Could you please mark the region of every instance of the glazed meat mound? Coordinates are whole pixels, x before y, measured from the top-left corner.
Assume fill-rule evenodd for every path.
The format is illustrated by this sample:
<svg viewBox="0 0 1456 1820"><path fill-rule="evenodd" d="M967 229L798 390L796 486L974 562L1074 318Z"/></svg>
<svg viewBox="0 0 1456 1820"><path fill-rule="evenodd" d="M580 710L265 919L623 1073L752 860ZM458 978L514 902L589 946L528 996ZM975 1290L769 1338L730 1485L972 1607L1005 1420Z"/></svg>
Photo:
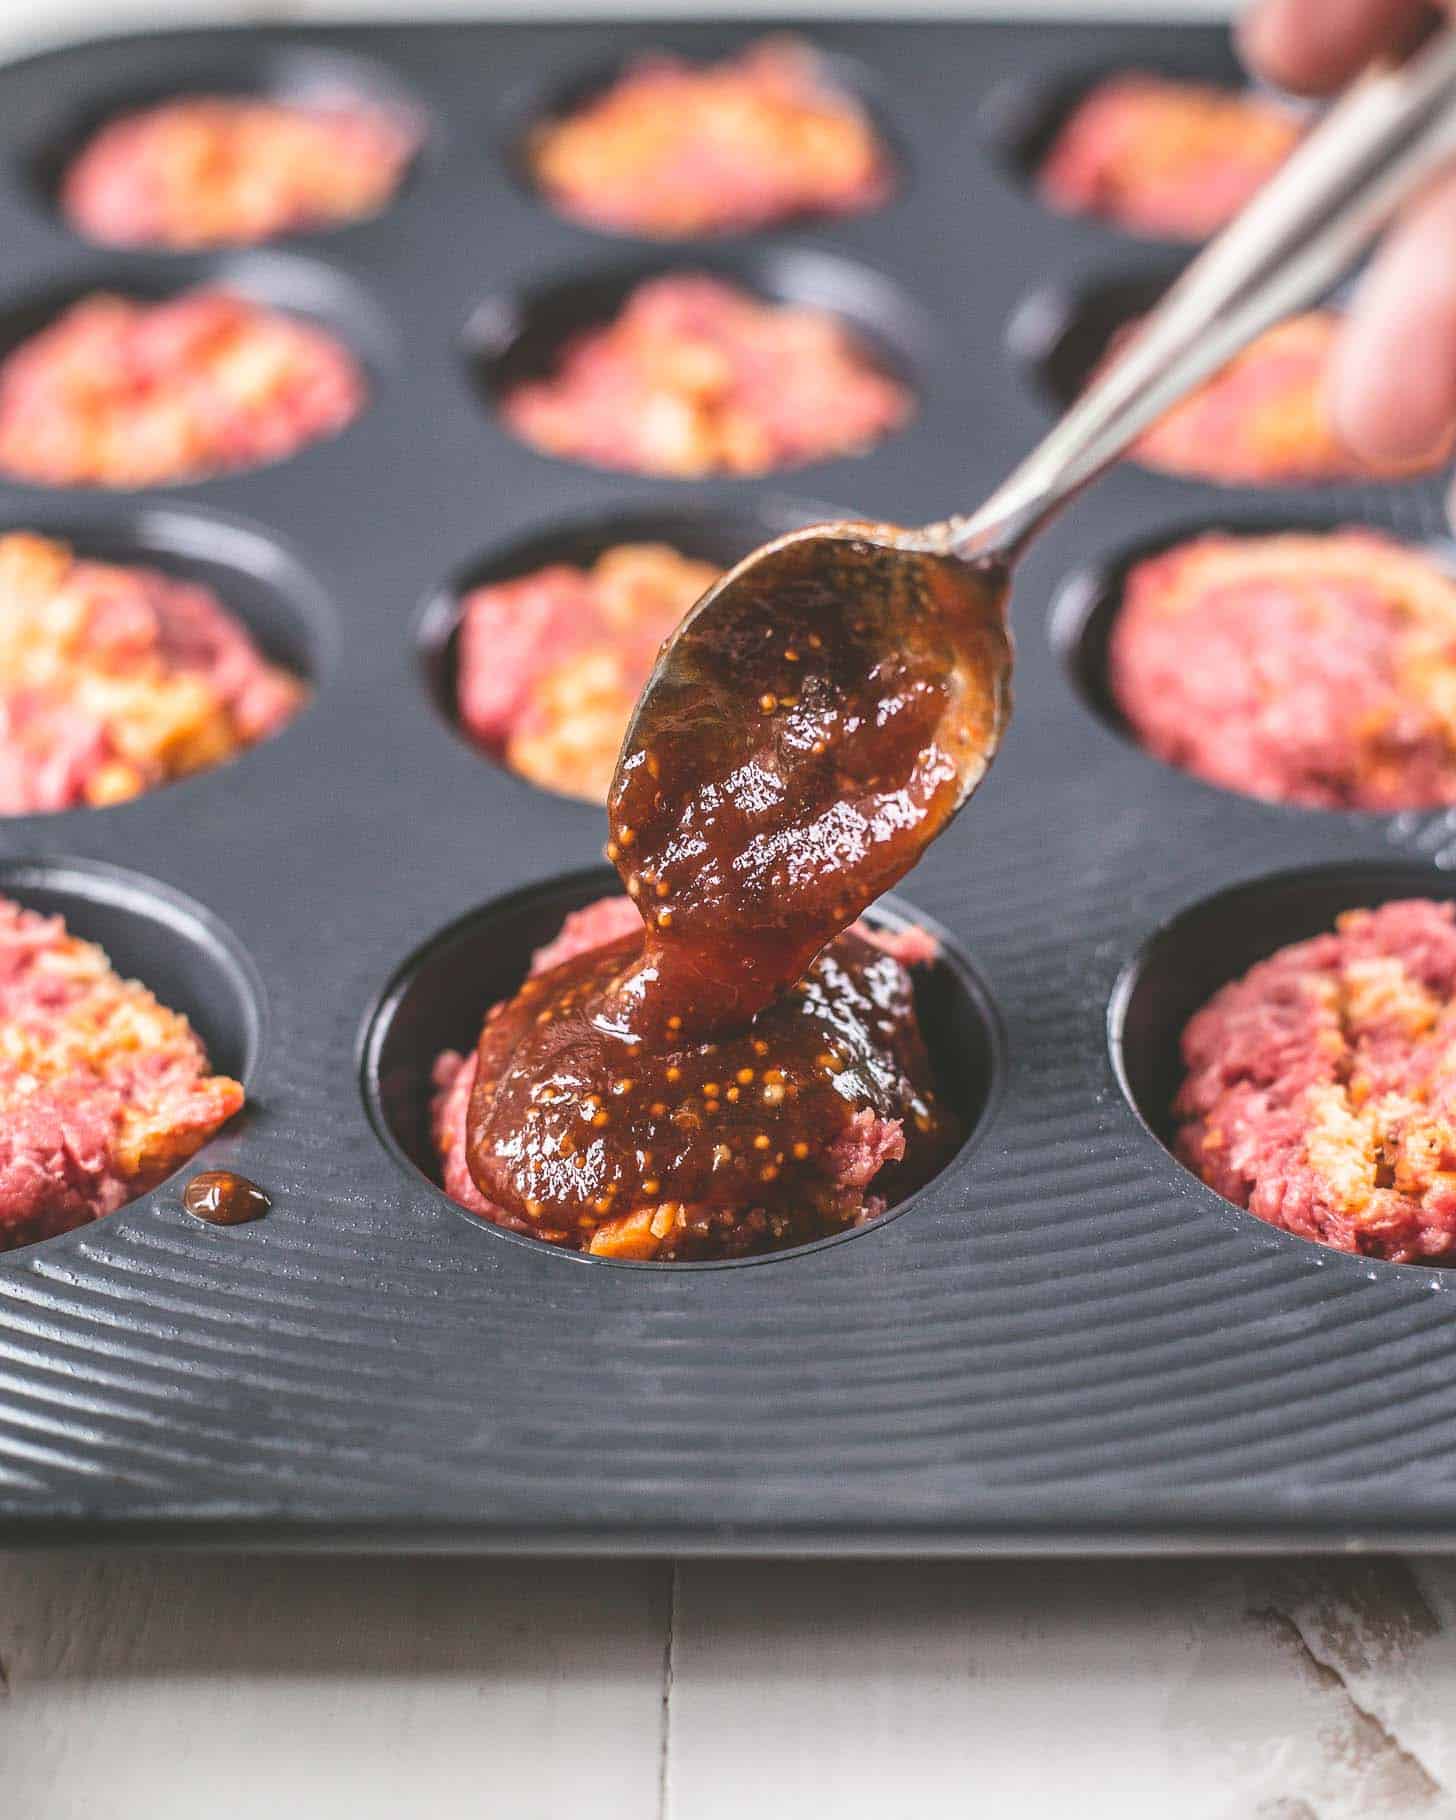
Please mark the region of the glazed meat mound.
<svg viewBox="0 0 1456 1820"><path fill-rule="evenodd" d="M224 290L198 290L158 304L97 293L76 304L0 361L0 473L31 483L133 488L184 481L279 460L313 441L336 434L365 404L364 378L352 355L323 330Z"/></svg>
<svg viewBox="0 0 1456 1820"><path fill-rule="evenodd" d="M1114 699L1140 742L1157 756L1220 786L1258 797L1316 807L1387 811L1456 804L1456 580L1429 559L1373 532L1353 529L1330 533L1243 537L1212 534L1141 562L1129 573L1109 652Z"/></svg>
<svg viewBox="0 0 1456 1820"><path fill-rule="evenodd" d="M397 190L419 137L402 117L357 102L304 102L207 95L179 98L116 118L98 129L64 175L60 195L61 210L76 231L106 244L179 248L256 242L272 236L336 224L377 213Z"/></svg>
<svg viewBox="0 0 1456 1820"><path fill-rule="evenodd" d="M459 641L457 695L461 722L474 739L508 767L550 790L605 803L625 727L664 638L717 577L719 571L660 545L621 545L607 551L587 570L559 563L515 579L475 589L464 600Z"/></svg>
<svg viewBox="0 0 1456 1820"><path fill-rule="evenodd" d="M208 589L151 571L77 559L64 544L25 532L0 536L0 814L22 814L112 804L223 761L278 731L301 708L308 692L300 680L269 662Z"/></svg>
<svg viewBox="0 0 1456 1820"><path fill-rule="evenodd" d="M913 404L906 388L878 367L837 318L819 310L768 304L710 276L687 274L645 281L632 293L614 321L568 339L551 374L511 389L501 405L505 422L524 441L549 454L627 471L690 478L716 473L756 474L833 456L858 455L908 421Z"/></svg>
<svg viewBox="0 0 1456 1820"><path fill-rule="evenodd" d="M532 134L527 154L537 182L556 208L589 224L611 231L659 236L685 236L764 227L807 215L843 215L871 209L887 199L892 188L889 161L863 108L828 81L819 57L810 47L791 39L769 39L719 63L698 67L666 54L643 57L604 93L567 117L547 122Z"/></svg>
<svg viewBox="0 0 1456 1820"><path fill-rule="evenodd" d="M661 1091L672 1099L634 1109L657 1143L634 1183L607 1182L600 1198L568 1229L510 1216L484 1198L467 1163L467 1116L480 1056L446 1053L437 1062L433 1125L445 1189L456 1201L484 1218L592 1255L665 1261L735 1256L794 1245L866 1222L915 1189L942 1164L957 1135L953 1118L937 1104L912 1004L908 966L935 958L934 942L919 929L889 937L860 925L831 943L795 994L760 1017L741 1038L687 1047L664 1059ZM636 907L626 897L606 899L568 917L559 936L535 955L528 984L549 995L564 970L599 958L606 967L640 944L644 927ZM798 1016L812 1016L831 1003L844 1040L819 1056L823 1080L845 1082L837 1097L820 1091L836 1112L823 1139L810 1137L810 1083L798 1113L799 1082L774 1063ZM654 1198L660 1186L649 1171L665 1172L676 1155L705 1145L710 1173L733 1187L692 1204ZM593 1137L614 1118L634 1118L630 1080L612 1107L582 1107L582 1120L566 1119L562 1137L587 1170L595 1166Z"/></svg>
<svg viewBox="0 0 1456 1820"><path fill-rule="evenodd" d="M70 936L60 918L42 916L0 897L0 1247L13 1247L81 1225L110 1213L160 1183L241 1108L244 1095L238 1082L210 1073L208 1058L186 1019L162 1006L142 985L118 978L101 949Z"/></svg>
<svg viewBox="0 0 1456 1820"><path fill-rule="evenodd" d="M1219 372L1145 432L1135 445L1134 458L1148 468L1229 485L1299 484L1396 477L1394 473L1367 468L1338 438L1326 401L1327 376L1341 320L1336 312L1325 310L1298 315L1267 331ZM1121 336L1109 356L1115 359Z"/></svg>
<svg viewBox="0 0 1456 1820"><path fill-rule="evenodd" d="M1456 1261L1456 932L1452 905L1412 899L1340 916L1335 931L1285 948L1221 990L1190 1022L1182 1038L1186 1077L1175 1103L1177 1156L1218 1192L1271 1224L1338 1249L1401 1262Z"/></svg>
<svg viewBox="0 0 1456 1820"><path fill-rule="evenodd" d="M1303 130L1294 112L1272 100L1202 84L1128 71L1101 82L1082 99L1063 126L1038 174L1040 192L1053 207L1066 212L1097 215L1140 234L1195 241L1211 236L1230 221L1293 150Z"/></svg>

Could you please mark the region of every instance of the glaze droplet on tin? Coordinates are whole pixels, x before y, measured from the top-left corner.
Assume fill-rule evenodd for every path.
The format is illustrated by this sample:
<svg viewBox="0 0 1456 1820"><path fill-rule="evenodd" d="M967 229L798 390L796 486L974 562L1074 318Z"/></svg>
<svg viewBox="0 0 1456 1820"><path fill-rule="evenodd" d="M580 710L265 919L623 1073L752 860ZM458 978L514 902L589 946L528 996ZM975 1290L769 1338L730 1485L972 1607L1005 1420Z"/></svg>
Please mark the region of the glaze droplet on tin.
<svg viewBox="0 0 1456 1820"><path fill-rule="evenodd" d="M236 1225L260 1218L271 1208L270 1198L258 1185L247 1178L229 1171L204 1171L193 1177L184 1189L183 1204L186 1211L198 1218L217 1225Z"/></svg>

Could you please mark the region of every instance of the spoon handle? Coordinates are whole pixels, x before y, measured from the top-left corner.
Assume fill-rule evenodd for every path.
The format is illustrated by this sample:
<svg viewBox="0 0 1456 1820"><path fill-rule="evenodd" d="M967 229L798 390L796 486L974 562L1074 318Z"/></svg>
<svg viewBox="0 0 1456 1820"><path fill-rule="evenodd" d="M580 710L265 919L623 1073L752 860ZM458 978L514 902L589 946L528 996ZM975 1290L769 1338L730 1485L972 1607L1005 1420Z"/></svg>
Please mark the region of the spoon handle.
<svg viewBox="0 0 1456 1820"><path fill-rule="evenodd" d="M1376 67L1352 87L1234 222L1195 259L1152 311L1124 354L1090 385L1036 449L976 512L936 528L945 542L962 557L1013 556L1055 511L1123 453L1141 432L1273 323L1316 301L1349 268L1394 215L1456 150L1456 28L1442 28L1402 65Z"/></svg>

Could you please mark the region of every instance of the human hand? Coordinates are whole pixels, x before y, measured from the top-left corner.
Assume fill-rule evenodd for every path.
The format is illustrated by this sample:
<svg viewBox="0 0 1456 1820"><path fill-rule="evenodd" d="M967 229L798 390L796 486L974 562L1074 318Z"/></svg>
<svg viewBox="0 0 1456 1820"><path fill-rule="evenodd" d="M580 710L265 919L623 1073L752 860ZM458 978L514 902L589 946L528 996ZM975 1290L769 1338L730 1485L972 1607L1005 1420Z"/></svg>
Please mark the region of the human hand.
<svg viewBox="0 0 1456 1820"><path fill-rule="evenodd" d="M1444 458L1456 442L1456 175L1456 171L1434 181L1391 229L1360 284L1337 350L1332 378L1334 418L1339 433L1357 455L1375 465L1394 468L1427 465ZM1325 95L1343 86L1380 53L1401 52L1416 40L1434 10L1425 0L1257 0L1241 23L1240 39L1245 58L1257 73L1279 86L1302 94Z"/></svg>

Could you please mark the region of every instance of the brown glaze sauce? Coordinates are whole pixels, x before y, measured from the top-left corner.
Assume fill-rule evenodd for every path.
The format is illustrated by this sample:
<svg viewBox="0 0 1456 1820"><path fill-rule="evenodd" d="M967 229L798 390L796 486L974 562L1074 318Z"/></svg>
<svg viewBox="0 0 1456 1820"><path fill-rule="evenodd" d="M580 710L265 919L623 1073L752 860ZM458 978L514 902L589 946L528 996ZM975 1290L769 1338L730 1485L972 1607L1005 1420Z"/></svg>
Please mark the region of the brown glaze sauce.
<svg viewBox="0 0 1456 1820"><path fill-rule="evenodd" d="M652 1224L641 1255L711 1255L807 1239L861 1217L869 1180L877 1199L900 1199L936 1171L960 1137L955 1118L937 1103L905 968L849 925L909 868L961 802L965 749L988 740L988 708L962 687L955 600L971 573L959 564L927 562L918 587L947 590L934 613L894 585L864 588L865 546L826 557L820 544L811 557L778 564L771 589L740 589L729 611L691 614L627 734L610 798L608 852L644 919L643 932L537 975L486 1020L466 1130L471 1177L512 1226L585 1249L599 1230L633 1214ZM1000 619L978 598L964 621L968 648ZM905 1150L865 1153L882 1120L899 1121Z"/></svg>
<svg viewBox="0 0 1456 1820"><path fill-rule="evenodd" d="M664 1237L737 1244L751 1240L785 1243L848 1224L859 1212L865 1178L855 1160L856 1116L863 1110L904 1124L905 1156L874 1177L876 1195L906 1192L938 1167L955 1126L937 1102L904 966L856 931L839 935L813 962L803 980L736 1034L658 1049L604 1035L595 1022L597 1007L642 950L634 937L578 957L528 981L516 998L489 1014L482 1037L470 1132L472 1170L487 1196L557 1242L586 1243L601 1226L642 1206L654 1208Z"/></svg>
<svg viewBox="0 0 1456 1820"><path fill-rule="evenodd" d="M222 1225L236 1225L260 1218L270 1210L271 1199L256 1183L236 1173L220 1170L201 1172L190 1179L183 1193L183 1205L187 1212L210 1223Z"/></svg>

